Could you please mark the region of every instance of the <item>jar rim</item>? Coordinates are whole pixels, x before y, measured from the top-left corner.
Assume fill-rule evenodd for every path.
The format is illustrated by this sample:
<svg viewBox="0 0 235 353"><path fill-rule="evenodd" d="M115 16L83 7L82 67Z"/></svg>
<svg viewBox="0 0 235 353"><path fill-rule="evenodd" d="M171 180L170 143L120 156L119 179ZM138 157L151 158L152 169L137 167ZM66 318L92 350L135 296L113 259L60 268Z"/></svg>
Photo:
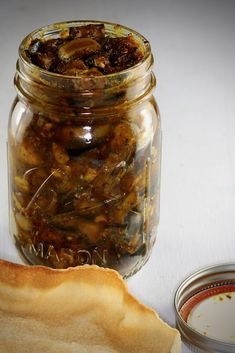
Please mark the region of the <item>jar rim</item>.
<svg viewBox="0 0 235 353"><path fill-rule="evenodd" d="M151 60L150 67L153 62L153 58L151 54L151 47L149 42L143 35L136 31L124 25L118 24L112 22L96 20L68 20L70 21L65 21L53 23L39 28L29 33L21 42L19 48L19 57L23 64L31 68L34 68L38 70L42 73L51 77L61 79L59 78L68 79L80 79L83 77L79 76L64 75L57 73L51 72L39 67L31 62L25 53L25 51L30 44L32 39L49 37L51 35L58 33L71 27L75 27L80 25L97 24L103 24L109 27L114 29L114 31L126 34L132 34L141 46L141 49L144 50L142 59L136 64L124 70L118 72L112 73L105 75L106 79L111 79L117 76L124 76L129 74L136 70L139 70L147 61L151 56ZM104 76L92 76L92 80L99 80Z"/></svg>

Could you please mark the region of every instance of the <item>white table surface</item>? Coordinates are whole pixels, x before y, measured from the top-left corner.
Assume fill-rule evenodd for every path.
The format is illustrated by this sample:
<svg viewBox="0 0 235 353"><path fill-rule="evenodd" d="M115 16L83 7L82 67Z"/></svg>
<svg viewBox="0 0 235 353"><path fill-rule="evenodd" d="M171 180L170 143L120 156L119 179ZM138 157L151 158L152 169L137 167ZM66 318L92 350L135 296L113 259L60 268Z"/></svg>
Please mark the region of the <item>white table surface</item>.
<svg viewBox="0 0 235 353"><path fill-rule="evenodd" d="M20 262L8 232L7 177L6 142L8 112L15 93L12 80L14 74L19 42L27 33L43 25L59 21L73 19L102 19L124 24L135 29L145 35L151 42L155 60L155 72L158 78L156 96L161 110L163 131L163 145L160 224L158 238L150 260L140 272L128 281L130 291L146 304L156 309L162 318L173 326L175 321L174 317L173 298L176 288L186 275L199 268L216 263L235 260L235 0L201 0L193 1L187 0L163 1L151 0L88 0L84 1L68 0L51 1L47 0L0 0L0 188L1 213L0 224L0 258ZM184 345L183 353L199 351Z"/></svg>

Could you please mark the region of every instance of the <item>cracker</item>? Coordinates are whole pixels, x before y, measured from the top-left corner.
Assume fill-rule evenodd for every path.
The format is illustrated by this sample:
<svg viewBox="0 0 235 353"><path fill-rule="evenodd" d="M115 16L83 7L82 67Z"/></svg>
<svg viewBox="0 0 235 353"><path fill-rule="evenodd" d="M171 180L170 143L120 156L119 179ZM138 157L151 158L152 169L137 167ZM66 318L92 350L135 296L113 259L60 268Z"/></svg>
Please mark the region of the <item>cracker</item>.
<svg viewBox="0 0 235 353"><path fill-rule="evenodd" d="M155 311L142 304L128 292L126 284L116 271L87 265L63 270L57 270L39 266L34 267L14 264L0 259L0 353L39 353L43 352L52 353L181 353L181 347L180 336L177 330L171 328L159 318Z"/></svg>

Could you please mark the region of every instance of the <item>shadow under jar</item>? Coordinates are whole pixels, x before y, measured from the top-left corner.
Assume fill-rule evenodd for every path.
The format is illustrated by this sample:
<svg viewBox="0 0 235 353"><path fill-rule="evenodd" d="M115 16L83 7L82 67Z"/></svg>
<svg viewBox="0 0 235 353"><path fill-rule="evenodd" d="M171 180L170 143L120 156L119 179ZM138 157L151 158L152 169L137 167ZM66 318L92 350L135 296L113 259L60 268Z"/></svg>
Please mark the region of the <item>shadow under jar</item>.
<svg viewBox="0 0 235 353"><path fill-rule="evenodd" d="M31 63L25 52L34 38L48 39L59 38L71 27L102 23L93 21L77 21L50 25L32 33L24 39L20 46L15 83L17 94L11 113L8 138L10 205L10 226L18 249L23 258L32 264L40 264L56 268L63 268L86 264L96 264L100 266L113 268L125 277L132 275L141 268L148 259L155 240L159 216L159 201L161 138L160 116L152 92L155 86L155 77L151 70L153 60L149 43L144 37L129 28L109 23L104 23L106 34L111 37L126 36L131 33L143 54L139 63L125 70L107 75L84 77L63 75L47 71Z"/></svg>

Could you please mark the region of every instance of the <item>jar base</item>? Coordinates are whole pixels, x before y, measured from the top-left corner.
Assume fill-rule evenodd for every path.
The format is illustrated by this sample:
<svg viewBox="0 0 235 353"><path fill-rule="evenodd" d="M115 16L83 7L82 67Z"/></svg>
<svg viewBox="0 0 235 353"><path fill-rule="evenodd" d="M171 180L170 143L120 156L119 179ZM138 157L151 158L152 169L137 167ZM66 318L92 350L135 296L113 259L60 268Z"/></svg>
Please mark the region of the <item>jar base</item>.
<svg viewBox="0 0 235 353"><path fill-rule="evenodd" d="M87 264L95 264L101 267L114 269L125 279L129 278L136 274L147 262L150 256L151 250L143 255L138 255L122 259L123 261L118 263L118 262L110 264L104 264L100 265L96 263L89 263L85 262L81 263L75 266L81 266ZM40 254L40 249L37 250L37 254L33 252L32 249L36 249L30 244L22 245L15 236L15 244L20 257L23 262L29 265L46 266L52 268L62 269L69 267L76 267L73 265L65 267L63 263L59 263L55 266L47 259ZM136 263L131 265L131 262L135 262Z"/></svg>

